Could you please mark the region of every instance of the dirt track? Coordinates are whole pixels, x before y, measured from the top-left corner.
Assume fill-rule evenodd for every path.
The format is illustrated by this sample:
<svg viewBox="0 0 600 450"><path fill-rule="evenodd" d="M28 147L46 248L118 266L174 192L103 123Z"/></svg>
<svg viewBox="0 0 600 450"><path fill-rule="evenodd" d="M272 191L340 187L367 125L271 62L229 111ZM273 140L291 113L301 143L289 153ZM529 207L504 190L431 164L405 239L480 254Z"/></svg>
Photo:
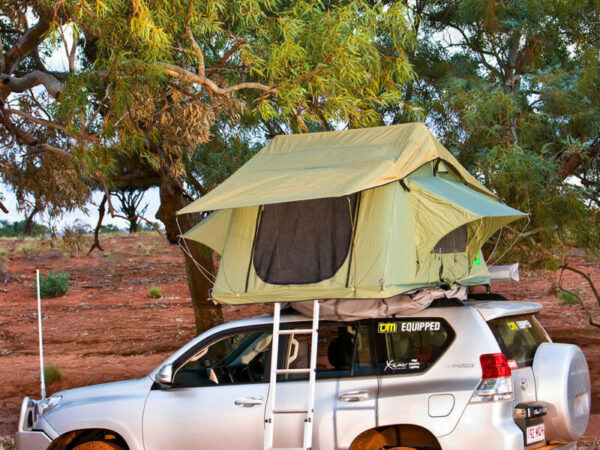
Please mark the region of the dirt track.
<svg viewBox="0 0 600 450"><path fill-rule="evenodd" d="M24 394L39 399L39 363L37 351L37 331L36 302L32 287L37 266L45 273L50 270L70 273L71 288L65 297L43 300L44 341L46 364L59 368L63 375L63 380L48 387L49 393L73 387L144 376L171 353L194 336L193 314L187 288L182 256L177 247L167 245L163 238L148 234L137 236L117 236L103 239L104 252L95 251L90 257L60 249L23 253L23 242L0 238L0 250L6 250L10 259L4 264L10 273L21 277L4 285L0 276L0 339L0 436L15 434L20 404ZM592 419L584 440L597 440L600 436L600 329L588 326L586 313L578 306L563 306L548 292L557 275L547 270L522 274L522 283L501 285L494 289L516 300L536 300L545 306L539 318L554 340L578 344L586 354L592 376ZM585 291L586 303L600 323L600 312L584 279L573 273L566 273L564 287ZM258 305L250 307L224 307L226 320L270 312L269 308ZM596 284L600 287L600 269L598 261L580 257L571 261L586 273L590 272ZM148 298L148 289L154 286L161 288L163 298L156 300Z"/></svg>

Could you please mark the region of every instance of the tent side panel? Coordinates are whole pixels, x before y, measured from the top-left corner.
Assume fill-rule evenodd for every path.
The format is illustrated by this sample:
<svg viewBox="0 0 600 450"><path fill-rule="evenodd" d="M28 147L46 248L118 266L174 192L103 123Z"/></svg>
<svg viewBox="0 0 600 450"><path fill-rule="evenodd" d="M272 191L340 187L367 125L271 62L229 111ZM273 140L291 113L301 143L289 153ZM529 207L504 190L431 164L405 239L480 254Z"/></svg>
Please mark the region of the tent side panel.
<svg viewBox="0 0 600 450"><path fill-rule="evenodd" d="M183 238L196 241L211 248L218 253L222 255L225 244L228 229L232 214L232 210L220 210L211 214L191 229L184 233Z"/></svg>
<svg viewBox="0 0 600 450"><path fill-rule="evenodd" d="M235 298L239 298L244 294L248 269L251 265L251 256L255 232L257 215L259 211L259 207L247 207L233 210L221 259L220 267L216 279L213 290L213 298L217 299L221 293L231 295ZM253 268L250 273L254 273Z"/></svg>

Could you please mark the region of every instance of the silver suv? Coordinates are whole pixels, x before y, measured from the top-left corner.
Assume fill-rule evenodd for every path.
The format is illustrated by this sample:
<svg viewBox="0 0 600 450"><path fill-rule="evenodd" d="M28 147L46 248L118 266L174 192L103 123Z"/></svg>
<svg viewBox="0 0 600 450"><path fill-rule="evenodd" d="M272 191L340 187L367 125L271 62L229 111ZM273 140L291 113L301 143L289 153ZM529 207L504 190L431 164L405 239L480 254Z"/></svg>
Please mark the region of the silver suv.
<svg viewBox="0 0 600 450"><path fill-rule="evenodd" d="M443 299L416 315L348 322L321 322L319 328L314 419L313 449L379 449L399 446L422 449L528 449L542 446L572 448L587 427L591 402L589 373L585 357L577 346L553 343L534 316L542 306L532 302L488 301L456 301ZM269 393L270 355L273 316L263 316L227 323L203 333L167 359L161 366L145 378L63 391L39 402L24 398L16 441L18 449L256 449L263 448L265 405ZM278 365L291 369L307 366L309 336L292 331L306 328L309 318L286 310L281 318ZM276 408L301 411L306 408L307 374L292 371L278 376ZM280 414L274 426L274 443L277 448L302 447L303 414Z"/></svg>

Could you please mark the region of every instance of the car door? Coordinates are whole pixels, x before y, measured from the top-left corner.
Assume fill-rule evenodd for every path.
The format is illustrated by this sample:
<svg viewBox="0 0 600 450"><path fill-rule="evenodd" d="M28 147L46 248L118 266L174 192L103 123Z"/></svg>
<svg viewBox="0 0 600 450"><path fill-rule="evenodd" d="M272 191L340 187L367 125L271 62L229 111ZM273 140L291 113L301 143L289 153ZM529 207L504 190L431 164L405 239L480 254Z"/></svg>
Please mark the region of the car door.
<svg viewBox="0 0 600 450"><path fill-rule="evenodd" d="M377 378L372 349L372 330L368 321L361 323L321 323L319 329L314 416L313 449L346 449L360 433L376 425ZM300 411L306 410L308 399L308 376L303 374L281 375L276 388L276 401L275 410ZM304 413L281 413L274 416L274 447L301 447L303 441ZM286 353L280 359L286 368L295 369L309 367L310 343L310 336L303 334L291 334L281 343L281 350ZM305 324L292 324L291 328L307 328Z"/></svg>
<svg viewBox="0 0 600 450"><path fill-rule="evenodd" d="M209 343L201 344L187 355L185 359L175 366L172 385L166 388L154 387L150 392L146 402L143 420L144 449L150 450L179 449L209 449L213 450L239 448L257 449L263 446L264 407L267 394L272 330L268 327L238 330L221 336Z"/></svg>

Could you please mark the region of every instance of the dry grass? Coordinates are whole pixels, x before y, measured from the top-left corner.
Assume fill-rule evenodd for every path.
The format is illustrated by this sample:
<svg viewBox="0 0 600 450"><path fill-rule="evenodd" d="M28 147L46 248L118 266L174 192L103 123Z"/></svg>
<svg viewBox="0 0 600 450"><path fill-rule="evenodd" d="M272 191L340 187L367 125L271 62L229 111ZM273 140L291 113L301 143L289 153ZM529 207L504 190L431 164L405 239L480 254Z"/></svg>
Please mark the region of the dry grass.
<svg viewBox="0 0 600 450"><path fill-rule="evenodd" d="M16 447L15 442L13 438L9 436L0 436L0 450L16 450Z"/></svg>

